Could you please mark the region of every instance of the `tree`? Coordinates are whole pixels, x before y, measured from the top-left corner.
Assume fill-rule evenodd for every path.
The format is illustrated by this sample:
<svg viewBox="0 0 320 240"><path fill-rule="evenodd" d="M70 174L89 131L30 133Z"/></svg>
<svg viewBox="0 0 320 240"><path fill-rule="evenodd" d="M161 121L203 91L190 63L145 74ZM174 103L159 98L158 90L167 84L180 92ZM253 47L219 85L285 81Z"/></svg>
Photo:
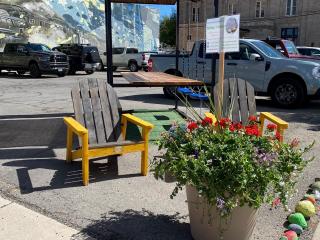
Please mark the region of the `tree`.
<svg viewBox="0 0 320 240"><path fill-rule="evenodd" d="M160 23L160 43L163 44L171 46L175 46L176 42L176 13L174 12L169 16L167 16L162 19Z"/></svg>

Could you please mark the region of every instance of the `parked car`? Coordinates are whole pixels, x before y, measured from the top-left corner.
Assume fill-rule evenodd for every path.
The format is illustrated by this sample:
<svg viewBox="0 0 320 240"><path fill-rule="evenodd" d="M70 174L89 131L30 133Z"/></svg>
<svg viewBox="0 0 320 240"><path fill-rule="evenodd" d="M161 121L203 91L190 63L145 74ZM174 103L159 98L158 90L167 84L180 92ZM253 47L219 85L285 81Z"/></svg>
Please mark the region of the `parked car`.
<svg viewBox="0 0 320 240"><path fill-rule="evenodd" d="M227 53L225 57L225 77L238 77L249 81L254 87L258 95L266 95L271 96L272 100L278 105L284 107L293 107L301 105L306 101L307 97L319 98L320 94L320 64L313 61L302 61L285 57L267 44L259 40L248 39L240 40L240 51L236 53ZM205 45L203 41L198 41L195 44L191 53L186 55L179 55L179 72L175 68L175 55L151 55L148 65L151 71L158 72L164 72L170 74L187 77L193 79L204 80L208 85L211 81L211 68L212 54L205 54ZM169 97L174 95L173 89L169 87L165 87L164 94ZM218 79L218 70L216 73L216 79ZM219 62L217 59L217 71Z"/></svg>
<svg viewBox="0 0 320 240"><path fill-rule="evenodd" d="M0 70L17 71L19 75L25 74L26 72L30 72L31 76L35 78L41 77L42 74L55 74L60 77L65 76L69 68L68 59L67 55L52 50L47 46L43 44L29 43L6 43L3 53L0 53Z"/></svg>
<svg viewBox="0 0 320 240"><path fill-rule="evenodd" d="M138 49L134 48L118 47L116 47L112 49L113 59L113 68L114 72L118 67L127 67L131 72L135 72L142 68L142 61L143 63L142 53L139 53ZM107 65L106 54L106 52L100 55L100 56L102 64L103 67Z"/></svg>
<svg viewBox="0 0 320 240"><path fill-rule="evenodd" d="M301 46L297 47L297 49L301 55L314 57L315 58L320 59L320 48L314 47L310 47Z"/></svg>
<svg viewBox="0 0 320 240"><path fill-rule="evenodd" d="M280 39L276 38L267 38L266 40L262 40L280 52L285 56L289 58L293 58L305 60L319 60L319 58L316 58L312 56L307 56L300 53L293 42L289 40Z"/></svg>
<svg viewBox="0 0 320 240"><path fill-rule="evenodd" d="M61 52L67 55L69 59L69 66L70 64L69 73L70 75L74 75L77 71L84 71L88 74L91 74L95 72L98 67L99 69L100 63L100 59L99 52L97 48L97 47L89 45L90 44L62 44L52 49Z"/></svg>
<svg viewBox="0 0 320 240"><path fill-rule="evenodd" d="M142 68L144 71L148 71L148 61L151 55L154 55L159 53L155 51L147 51L145 52L141 52L142 54Z"/></svg>

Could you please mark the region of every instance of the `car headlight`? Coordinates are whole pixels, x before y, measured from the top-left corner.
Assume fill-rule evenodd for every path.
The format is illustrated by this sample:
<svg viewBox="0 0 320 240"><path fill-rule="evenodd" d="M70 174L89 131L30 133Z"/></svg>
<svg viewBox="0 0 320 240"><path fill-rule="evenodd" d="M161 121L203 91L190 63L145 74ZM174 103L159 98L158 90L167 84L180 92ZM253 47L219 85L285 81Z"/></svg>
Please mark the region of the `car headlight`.
<svg viewBox="0 0 320 240"><path fill-rule="evenodd" d="M312 72L313 77L320 80L320 66L318 66L314 68Z"/></svg>

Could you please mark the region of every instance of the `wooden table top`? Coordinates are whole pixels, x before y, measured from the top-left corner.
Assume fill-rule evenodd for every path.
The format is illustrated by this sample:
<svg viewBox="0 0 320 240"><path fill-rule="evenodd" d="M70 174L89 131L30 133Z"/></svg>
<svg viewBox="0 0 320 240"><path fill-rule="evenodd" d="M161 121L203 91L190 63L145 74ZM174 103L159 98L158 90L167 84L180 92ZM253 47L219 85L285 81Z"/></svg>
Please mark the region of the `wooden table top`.
<svg viewBox="0 0 320 240"><path fill-rule="evenodd" d="M202 81L194 80L182 77L180 77L160 72L125 72L127 73L122 73L122 76L128 81L130 85L135 86L141 86L150 87L155 86L153 87L160 86L201 86L205 84Z"/></svg>

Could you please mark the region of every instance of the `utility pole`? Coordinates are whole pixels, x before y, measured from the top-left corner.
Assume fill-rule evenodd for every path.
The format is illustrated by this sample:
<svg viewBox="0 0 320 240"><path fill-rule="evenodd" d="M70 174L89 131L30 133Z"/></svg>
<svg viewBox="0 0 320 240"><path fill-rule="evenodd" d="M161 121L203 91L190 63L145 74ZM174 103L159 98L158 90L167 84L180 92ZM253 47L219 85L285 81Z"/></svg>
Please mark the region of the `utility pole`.
<svg viewBox="0 0 320 240"><path fill-rule="evenodd" d="M217 54L214 54L213 52L212 57L212 71L211 88L211 95L213 99L213 90L216 80L216 66ZM219 17L219 0L214 0L214 16L215 18Z"/></svg>
<svg viewBox="0 0 320 240"><path fill-rule="evenodd" d="M112 87L113 83L113 75L112 64L113 66L112 59L112 36L111 9L111 0L105 0L105 18L106 38L106 45L107 71L107 81Z"/></svg>
<svg viewBox="0 0 320 240"><path fill-rule="evenodd" d="M176 68L176 73L178 73L179 69L179 52L180 54L179 49L179 28L180 12L179 14L180 10L180 5L179 0L176 0L176 64L175 62Z"/></svg>

